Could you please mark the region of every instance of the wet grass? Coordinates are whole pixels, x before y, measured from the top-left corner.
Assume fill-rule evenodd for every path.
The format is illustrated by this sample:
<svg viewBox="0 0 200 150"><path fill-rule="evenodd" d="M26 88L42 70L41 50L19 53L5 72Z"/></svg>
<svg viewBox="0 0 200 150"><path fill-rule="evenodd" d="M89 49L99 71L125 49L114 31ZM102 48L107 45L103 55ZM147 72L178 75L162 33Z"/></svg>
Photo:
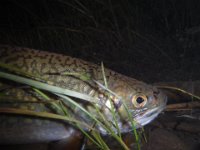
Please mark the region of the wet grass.
<svg viewBox="0 0 200 150"><path fill-rule="evenodd" d="M128 150L128 146L124 142L122 138L121 133L116 117L117 117L117 113L111 99L109 99L111 106L110 110L114 121L114 126L117 130L113 129L113 123L106 119L105 114L101 112L101 107L105 107L97 103L98 100L94 98L84 94L47 84L40 81L35 80L28 78L25 73L24 77L14 74L7 73L0 71L0 78L5 78L9 80L23 84L28 85L33 88L33 92L34 90L43 99L45 103L50 103L57 111L55 112L62 112L62 115L58 114L54 114L45 112L34 112L26 110L7 108L0 109L1 112L25 115L29 115L39 117L62 120L66 121L70 123L74 126L81 130L86 137L95 144L98 148L103 149L109 149L109 145L105 142L99 132L95 128L96 125L101 126L107 133L107 134L111 136L120 144L123 149ZM90 124L84 123L74 117L68 109L66 105L80 110L80 113L84 113L94 123ZM139 139L138 138L138 134L135 127L135 123L125 103L122 103L126 111L128 118L131 123L134 133L137 144L137 149L140 149ZM90 112L77 102L72 99L77 97L81 101L85 101L89 102L93 106L96 111L96 115ZM101 68L102 66L102 75L104 79L104 86L97 81L98 85L104 88L108 96L113 95L117 96L118 95L111 91L110 92L107 82L104 71L104 67L102 62ZM53 100L49 95L42 92L44 90L48 92L57 96L58 100ZM88 77L83 77L83 75L79 75L82 77L79 79L88 79ZM6 69L5 65L0 65ZM8 67L6 68L10 70L12 68ZM21 71L20 74L24 74ZM77 74L74 75L77 77Z"/></svg>

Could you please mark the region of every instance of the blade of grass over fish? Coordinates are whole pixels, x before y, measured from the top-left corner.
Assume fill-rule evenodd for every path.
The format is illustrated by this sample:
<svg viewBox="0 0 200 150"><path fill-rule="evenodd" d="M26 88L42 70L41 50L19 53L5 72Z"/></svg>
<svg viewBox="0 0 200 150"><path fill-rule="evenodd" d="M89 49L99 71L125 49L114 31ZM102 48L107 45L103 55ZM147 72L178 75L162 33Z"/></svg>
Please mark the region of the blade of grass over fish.
<svg viewBox="0 0 200 150"><path fill-rule="evenodd" d="M107 131L109 133L112 135L114 132L111 127L113 125L105 118L105 114L101 113L100 108L95 105L94 106L99 117L102 123L108 128ZM104 148L102 149L109 149L107 145L102 138L97 132L93 131L91 131L92 135L101 143L103 143ZM96 125L96 124L97 123L93 124Z"/></svg>
<svg viewBox="0 0 200 150"><path fill-rule="evenodd" d="M98 140L97 138L95 142L94 137L91 136L78 125L75 126L79 129L80 129L81 132L90 140L96 145L100 148L103 149L103 148L99 141Z"/></svg>
<svg viewBox="0 0 200 150"><path fill-rule="evenodd" d="M123 105L124 106L126 111L128 115L129 120L131 123L132 129L133 129L136 140L136 141L138 148L139 149L140 149L139 140L138 134L134 124L135 124L133 119L128 109L128 108L124 102ZM118 97L119 99L120 97L118 95L109 89L108 88L97 81L95 81L100 87L109 92L109 93L114 95ZM103 68L103 64L102 66L102 70L105 70ZM105 76L104 74L103 76ZM106 81L105 79L104 81ZM115 114L114 115L115 117Z"/></svg>
<svg viewBox="0 0 200 150"><path fill-rule="evenodd" d="M100 133L94 130L91 130L90 133L91 134L89 134L83 130L80 126L77 125L78 128L82 131L84 135L86 135L87 138L97 146L101 149L110 150L110 149L106 143L105 143L100 134Z"/></svg>
<svg viewBox="0 0 200 150"><path fill-rule="evenodd" d="M126 104L124 103L122 103L128 115L128 118L131 123L132 128L134 133L137 145L138 150L140 150L140 147L138 134L135 126L135 122L132 117L130 113Z"/></svg>
<svg viewBox="0 0 200 150"><path fill-rule="evenodd" d="M123 141L119 136L115 134L115 130L114 132L111 127L112 123L111 125L107 120L108 124L106 126L99 120L98 119L94 117L94 115L90 113L84 108L70 98L66 96L60 94L54 93L59 96L65 100L66 100L75 105L79 108L91 118L98 124L99 124L109 133L123 146L125 150L128 150L129 149ZM101 115L103 115L102 112Z"/></svg>
<svg viewBox="0 0 200 150"><path fill-rule="evenodd" d="M91 130L97 130L93 128L87 124L83 122L79 121L76 119L67 117L67 116L60 115L46 112L39 112L22 109L10 108L0 108L0 113L21 115L31 116L35 117L39 117L43 118L52 119L66 121L70 123L77 123L77 124L85 126L85 127L90 129Z"/></svg>
<svg viewBox="0 0 200 150"><path fill-rule="evenodd" d="M111 110L112 116L114 120L115 126L117 130L119 136L121 137L121 134L120 129L118 125L118 123L116 117L115 109L112 101L110 97L111 95L109 92L108 95L109 93L108 98L109 102L111 106ZM105 88L108 89L109 89L106 77L105 73L104 66L103 62L101 62L102 75L104 80Z"/></svg>
<svg viewBox="0 0 200 150"><path fill-rule="evenodd" d="M99 140L98 139L94 140L94 137L91 136L85 131L80 127L80 124L74 124L75 128L76 127L89 139L96 145L100 148L103 149L102 145L101 145ZM67 111L66 107L63 106L63 102L62 101L58 101L60 102L60 106L63 111L66 112L65 115L70 116L69 112L68 114Z"/></svg>
<svg viewBox="0 0 200 150"><path fill-rule="evenodd" d="M98 114L99 118L103 119L102 120L103 125L104 124L106 128L104 128L108 130L107 131L112 137L118 141L120 145L125 149L123 150L129 150L129 149L125 143L123 142L122 137L121 137L115 133L115 132L112 128L113 124L106 119L105 114L101 113L100 108L95 105L94 105Z"/></svg>
<svg viewBox="0 0 200 150"><path fill-rule="evenodd" d="M101 113L98 107L95 105L95 107L99 116L100 119L101 117L104 125L105 123L105 126L107 130L108 133L112 135L111 136L117 140L125 150L129 150L129 149L125 143L123 141L121 136L117 135L113 129L112 128L113 124L107 120L105 116L104 115L106 114Z"/></svg>
<svg viewBox="0 0 200 150"><path fill-rule="evenodd" d="M106 91L120 99L122 98L115 93L109 89L107 88L99 82L95 80L93 80L97 85Z"/></svg>
<svg viewBox="0 0 200 150"><path fill-rule="evenodd" d="M94 136L93 137L90 135L85 131L81 128L79 124L75 124L74 126L78 128L78 130L79 128L81 132L89 139L96 145L100 148L103 149L105 149L105 146L100 143L102 143L99 138L98 138ZM63 111L67 111L65 107L61 107L63 108ZM62 101L59 102L61 102L61 106L63 106ZM82 107L81 105L80 107ZM93 129L92 131L94 131ZM107 147L106 148L107 150Z"/></svg>
<svg viewBox="0 0 200 150"><path fill-rule="evenodd" d="M102 125L101 126L109 133L110 131L110 129L106 129L108 128L99 120L95 117L93 117L95 116L87 111L87 110L77 103L70 98L66 96L59 94L54 93L58 96L59 96L65 100L73 104L79 108L80 109L91 118L97 123ZM93 135L93 136L99 144L96 144L99 146L100 143L102 149L102 145L105 150L105 148L108 149L108 145L107 147L105 143L102 139L99 139L102 137L96 136ZM93 139L92 138L89 134L86 134L87 137L89 137L89 139ZM80 128L79 125L78 128ZM91 140L94 141L94 140L95 139ZM94 131L93 129L92 131Z"/></svg>
<svg viewBox="0 0 200 150"><path fill-rule="evenodd" d="M63 111L66 116L71 116L69 112L68 111L65 106L64 106L62 101L59 101L60 107Z"/></svg>
<svg viewBox="0 0 200 150"><path fill-rule="evenodd" d="M87 81L91 79L90 75L86 74L87 73L83 73L69 72L63 72L65 73L60 73L60 75L74 76L79 78L84 81Z"/></svg>
<svg viewBox="0 0 200 150"><path fill-rule="evenodd" d="M48 96L38 89L34 88L33 89L34 91L41 96L44 100L49 101L51 100ZM56 101L52 102L51 105L52 105L58 110L61 112L65 113L67 112L63 112L63 109L59 108L61 107L57 105L59 104L56 104Z"/></svg>
<svg viewBox="0 0 200 150"><path fill-rule="evenodd" d="M0 71L0 77L3 78L7 79L20 83L29 85L38 89L41 89L46 91L50 91L50 92L62 94L67 95L69 96L78 98L92 103L97 103L98 101L98 99L94 98L84 94L74 91L66 89L51 85L37 81L23 77L17 76L19 75L15 75L8 73L7 73Z"/></svg>
<svg viewBox="0 0 200 150"><path fill-rule="evenodd" d="M93 136L94 137L98 140L98 143L99 141L102 147L102 149L109 150L110 149L103 139L102 138L99 132L95 131L92 131L91 133Z"/></svg>
<svg viewBox="0 0 200 150"><path fill-rule="evenodd" d="M105 127L101 122L101 121L94 117L94 115L90 113L84 108L76 102L74 101L69 97L61 94L55 93L54 94L56 95L62 98L63 98L63 102L67 101L68 102L69 102L77 107L90 117L95 121L100 124L104 127Z"/></svg>
<svg viewBox="0 0 200 150"><path fill-rule="evenodd" d="M121 135L120 134L118 135L115 134L115 130L114 132L113 129L111 127L113 126L112 123L110 123L106 118L105 120L104 114L102 114L99 110L99 108L95 106L97 111L99 115L103 120L105 125L108 129L109 130L108 134L109 132L122 146L125 150L129 150L129 149L122 139ZM119 96L108 88L108 86L105 74L103 63L101 65L102 69L102 73L104 80L106 86L103 85L97 81L93 80L95 83L108 92L108 94L114 95L115 96L119 98L120 98ZM118 126L116 118L114 117L116 117L116 115L114 111L114 106L111 104L113 104L109 98L111 105L111 109L113 118L115 118L115 119L116 128L118 127L118 133L120 133L120 130ZM128 112L128 109L127 110Z"/></svg>
<svg viewBox="0 0 200 150"><path fill-rule="evenodd" d="M59 96L59 97L63 98L63 101L67 100L66 101L71 103L80 109L91 118L97 123L102 125L101 126L106 130L109 131L111 130L107 129L105 125L92 114L89 112L83 107L76 102L72 100L72 99L67 96L55 93L55 95ZM102 112L101 115L103 115Z"/></svg>

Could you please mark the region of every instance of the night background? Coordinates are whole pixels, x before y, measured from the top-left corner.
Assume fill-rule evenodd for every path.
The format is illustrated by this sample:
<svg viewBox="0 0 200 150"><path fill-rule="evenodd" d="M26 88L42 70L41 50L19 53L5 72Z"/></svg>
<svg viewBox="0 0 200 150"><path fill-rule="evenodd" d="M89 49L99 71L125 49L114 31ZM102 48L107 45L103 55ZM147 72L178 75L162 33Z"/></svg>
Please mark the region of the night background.
<svg viewBox="0 0 200 150"><path fill-rule="evenodd" d="M97 63L103 61L105 66L119 72L137 79L145 81L149 83L161 81L177 81L198 80L200 72L199 64L200 64L199 54L200 43L199 45L200 35L200 5L198 0L189 1L185 0L100 0L45 0L36 0L32 1L20 0L2 0L0 7L0 38L1 44L13 45L50 51L54 51Z"/></svg>
<svg viewBox="0 0 200 150"><path fill-rule="evenodd" d="M148 83L182 81L196 81L200 79L200 0L104 0L36 0L32 1L22 0L1 0L0 5L0 44L31 48L65 54L99 64L103 62L105 67L109 68L118 72L136 79L144 81ZM187 149L198 149L200 144L199 133L187 145L195 144Z"/></svg>

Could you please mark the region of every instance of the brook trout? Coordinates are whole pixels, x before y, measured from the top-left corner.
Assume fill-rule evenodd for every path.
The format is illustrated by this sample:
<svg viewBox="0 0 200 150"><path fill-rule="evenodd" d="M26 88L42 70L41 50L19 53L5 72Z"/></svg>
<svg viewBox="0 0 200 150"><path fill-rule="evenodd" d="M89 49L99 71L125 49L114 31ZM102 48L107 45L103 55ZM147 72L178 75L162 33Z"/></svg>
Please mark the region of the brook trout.
<svg viewBox="0 0 200 150"><path fill-rule="evenodd" d="M26 48L22 48L2 45L4 46L0 46L0 64L6 65L14 69L14 71L0 67L0 71L9 72L20 75L22 75L21 72L31 75L30 79L39 80L50 85L78 92L82 94L87 95L95 99L96 106L98 106L108 121L113 122L113 116L111 110L111 105L113 104L117 122L119 128L122 133L132 130L131 124L126 114L126 110L123 104L127 106L131 116L136 124L136 128L142 127L152 121L166 106L166 96L155 87L134 79L115 72L109 69L104 68L104 74L101 66L79 59L59 54L42 51ZM65 129L63 123L58 122L47 119L17 115L9 115L5 113L0 113L0 135L0 141L4 141L5 144L7 139L10 143L13 139L17 143L24 140L27 142L31 141L58 140L60 137L55 132L65 134L70 131ZM52 110L43 103L34 103L41 101L41 96L38 96L32 89L25 86L14 86L12 81L6 80L0 76L0 93L5 97L0 99L0 108L18 108L40 112L52 112ZM73 108L66 106L66 108L73 112L74 116L87 124L91 124L87 116L82 112ZM74 100L79 103L87 110L93 114L98 118L96 110L93 105L86 101L79 98ZM96 125L96 129L103 134L107 133L101 125ZM110 91L112 91L110 95L104 93L109 93L105 88L105 78L107 81L107 86ZM29 128L25 131L32 131L29 133L24 133L24 129ZM17 100L24 101L24 103L16 103ZM111 127L116 131L116 124ZM17 135L20 129L22 135ZM15 102L7 102L15 99ZM87 79L83 79L83 77L87 77ZM37 125L37 129L33 128ZM46 135L42 133L46 131ZM51 136L47 133L51 133Z"/></svg>

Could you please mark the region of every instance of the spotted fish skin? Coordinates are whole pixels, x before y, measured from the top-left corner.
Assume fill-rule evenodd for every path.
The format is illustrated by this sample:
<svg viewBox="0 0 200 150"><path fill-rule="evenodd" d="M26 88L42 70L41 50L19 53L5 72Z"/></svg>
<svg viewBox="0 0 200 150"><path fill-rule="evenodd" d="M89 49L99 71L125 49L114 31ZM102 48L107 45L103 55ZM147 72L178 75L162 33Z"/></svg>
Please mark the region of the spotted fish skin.
<svg viewBox="0 0 200 150"><path fill-rule="evenodd" d="M26 48L14 47L10 46L0 45L0 63L9 65L16 69L20 70L35 77L36 81L39 77L39 79L49 84L86 94L99 99L100 102L103 98L103 103L108 103L108 98L102 93L102 89L97 86L91 79L96 81L104 86L103 76L101 67L95 64L87 62L83 60L59 54L42 51ZM121 100L126 104L131 112L131 114L141 126L145 125L155 118L163 109L166 103L166 97L156 88L143 82L137 80L123 75L115 72L109 69L105 69L105 74L107 81L109 89L118 95L122 99L117 99L114 95L111 99L119 105ZM75 76L64 75L64 73L75 73L87 75L91 78L90 80L81 80ZM135 101L134 97L138 95L143 95L137 97L146 97L145 102L143 107L134 103L139 103L143 104L143 102ZM129 131L128 125L123 124L121 119L118 117L119 125L123 132ZM123 118L124 108L120 105L116 108ZM107 109L103 109L104 113L108 115L108 119L112 119L111 114ZM101 133L105 132L100 126L99 129Z"/></svg>
<svg viewBox="0 0 200 150"><path fill-rule="evenodd" d="M103 84L104 83L103 79L102 68L94 64L78 59L68 56L64 56L64 55L35 50L26 48L13 47L9 46L0 46L0 63L4 63L12 66L13 67L29 74L38 76L46 81L50 84L56 85L56 86L73 90L93 96L95 95L96 89L91 87L91 85L86 82L71 76L59 75L60 74L67 72L79 73L82 74L82 73L91 75L94 79ZM155 88L135 79L125 76L105 68L105 73L109 89L116 93L124 98L134 94L134 92L140 93L144 93L146 95L155 95L159 91Z"/></svg>

